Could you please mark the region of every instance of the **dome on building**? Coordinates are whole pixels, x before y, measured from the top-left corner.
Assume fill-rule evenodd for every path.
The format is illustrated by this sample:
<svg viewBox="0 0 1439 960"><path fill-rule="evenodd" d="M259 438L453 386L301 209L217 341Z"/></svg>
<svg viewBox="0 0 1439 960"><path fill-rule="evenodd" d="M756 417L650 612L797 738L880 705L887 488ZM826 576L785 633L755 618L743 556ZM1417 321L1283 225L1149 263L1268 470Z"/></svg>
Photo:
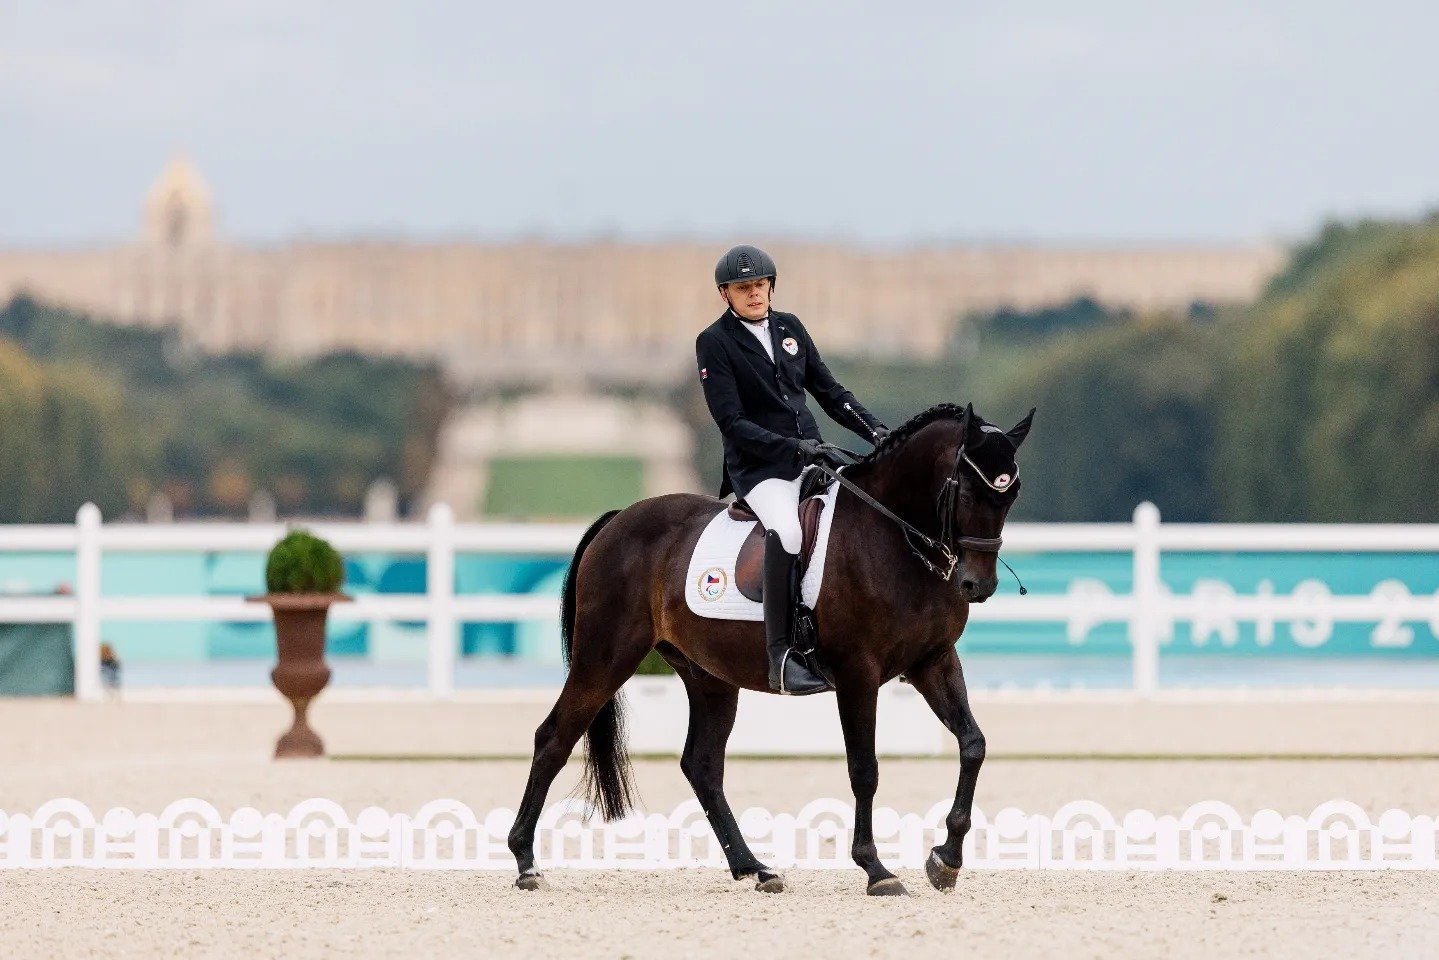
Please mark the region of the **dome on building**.
<svg viewBox="0 0 1439 960"><path fill-rule="evenodd" d="M178 156L170 161L147 193L144 212L145 240L170 247L181 247L210 241L213 235L213 208L209 190L197 169L186 157Z"/></svg>

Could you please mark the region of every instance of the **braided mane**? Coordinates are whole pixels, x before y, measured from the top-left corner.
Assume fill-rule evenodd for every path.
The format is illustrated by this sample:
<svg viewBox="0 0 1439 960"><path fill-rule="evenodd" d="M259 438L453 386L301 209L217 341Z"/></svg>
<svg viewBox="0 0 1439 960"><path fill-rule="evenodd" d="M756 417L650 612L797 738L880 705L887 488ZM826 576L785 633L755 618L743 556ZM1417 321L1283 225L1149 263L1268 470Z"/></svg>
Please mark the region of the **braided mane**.
<svg viewBox="0 0 1439 960"><path fill-rule="evenodd" d="M963 419L965 407L952 403L939 403L918 413L900 427L894 430L868 454L855 464L846 469L846 476L857 478L864 476L878 463L888 458L924 427L939 420L951 420L958 422ZM974 422L983 423L976 413Z"/></svg>

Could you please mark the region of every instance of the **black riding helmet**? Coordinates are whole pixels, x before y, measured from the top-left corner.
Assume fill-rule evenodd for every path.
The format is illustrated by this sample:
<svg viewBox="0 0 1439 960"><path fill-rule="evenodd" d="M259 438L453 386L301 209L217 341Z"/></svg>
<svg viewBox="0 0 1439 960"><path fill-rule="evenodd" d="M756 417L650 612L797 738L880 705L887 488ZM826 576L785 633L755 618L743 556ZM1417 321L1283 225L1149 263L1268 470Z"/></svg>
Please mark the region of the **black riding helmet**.
<svg viewBox="0 0 1439 960"><path fill-rule="evenodd" d="M777 278L777 270L774 262L770 256L756 247L749 245L741 245L731 248L719 261L715 270L715 284L721 287L734 282L767 277L771 279L772 288Z"/></svg>

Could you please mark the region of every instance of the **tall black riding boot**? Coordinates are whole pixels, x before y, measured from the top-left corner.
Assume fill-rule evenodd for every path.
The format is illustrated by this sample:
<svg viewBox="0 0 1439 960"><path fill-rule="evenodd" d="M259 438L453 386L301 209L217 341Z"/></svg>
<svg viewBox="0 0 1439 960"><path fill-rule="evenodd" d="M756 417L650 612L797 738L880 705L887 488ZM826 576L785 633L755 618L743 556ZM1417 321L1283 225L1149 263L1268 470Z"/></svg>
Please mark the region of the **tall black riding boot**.
<svg viewBox="0 0 1439 960"><path fill-rule="evenodd" d="M830 684L813 670L807 658L792 647L792 627L796 605L797 580L796 573L798 557L786 551L778 533L771 531L766 533L762 596L769 671L770 690L788 695L803 695L822 692L831 689Z"/></svg>

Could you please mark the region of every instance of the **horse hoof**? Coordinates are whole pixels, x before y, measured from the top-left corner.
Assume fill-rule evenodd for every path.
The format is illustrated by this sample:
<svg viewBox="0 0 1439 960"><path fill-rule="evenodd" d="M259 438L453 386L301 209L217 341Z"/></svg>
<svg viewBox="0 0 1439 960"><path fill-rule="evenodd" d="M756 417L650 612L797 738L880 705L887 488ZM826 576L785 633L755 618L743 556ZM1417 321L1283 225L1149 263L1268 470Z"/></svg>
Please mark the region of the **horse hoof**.
<svg viewBox="0 0 1439 960"><path fill-rule="evenodd" d="M776 894L785 891L785 885L782 876L776 874L760 873L755 888L759 892L769 894Z"/></svg>
<svg viewBox="0 0 1439 960"><path fill-rule="evenodd" d="M540 872L522 874L517 878L515 885L518 889L526 891L544 891L549 889L549 884Z"/></svg>
<svg viewBox="0 0 1439 960"><path fill-rule="evenodd" d="M957 867L951 867L942 861L936 853L932 851L926 862L925 869L929 881L934 888L942 892L952 891L955 887L959 871Z"/></svg>
<svg viewBox="0 0 1439 960"><path fill-rule="evenodd" d="M867 889L867 895L880 897L895 896L909 896L908 892L900 880L894 877L889 877L870 884Z"/></svg>

